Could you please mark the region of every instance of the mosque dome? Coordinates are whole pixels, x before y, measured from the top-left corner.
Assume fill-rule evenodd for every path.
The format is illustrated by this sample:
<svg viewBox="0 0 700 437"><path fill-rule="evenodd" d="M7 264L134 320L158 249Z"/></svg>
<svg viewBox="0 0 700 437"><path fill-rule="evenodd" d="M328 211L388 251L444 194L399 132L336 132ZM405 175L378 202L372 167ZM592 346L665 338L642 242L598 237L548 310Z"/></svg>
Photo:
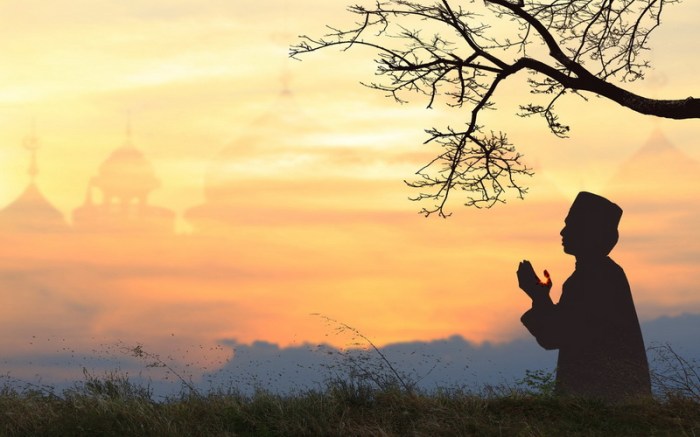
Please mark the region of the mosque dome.
<svg viewBox="0 0 700 437"><path fill-rule="evenodd" d="M678 202L679 197L685 199L683 209L687 209L687 204L697 204L697 189L700 185L700 164L674 145L665 135L660 128L656 127L651 133L645 144L625 162L621 166L605 187L605 191L614 198L630 199L634 203L655 209L664 204Z"/></svg>
<svg viewBox="0 0 700 437"><path fill-rule="evenodd" d="M286 87L279 95L269 110L256 119L235 139L218 152L212 161L205 176L205 198L210 201L226 202L241 196L241 186L250 181L264 179L269 183L269 178L273 172L278 177L288 169L283 162L292 169L298 165L300 151L314 147L323 129L317 121L307 116L297 103L292 93Z"/></svg>
<svg viewBox="0 0 700 437"><path fill-rule="evenodd" d="M73 221L77 230L91 232L106 232L173 233L175 213L165 208L149 205L148 201L149 193L160 186L160 181L156 176L152 165L142 152L134 147L131 142L131 130L128 124L126 141L122 146L115 149L99 167L97 175L90 180L87 190L84 204L73 211ZM92 198L97 194L97 202Z"/></svg>
<svg viewBox="0 0 700 437"><path fill-rule="evenodd" d="M294 94L285 86L266 112L252 121L242 132L238 132L237 138L223 147L212 159L204 178L204 203L186 210L185 217L199 231L216 223L231 224L240 220L243 212L258 217L261 213L261 203L278 207L294 203L294 194L303 191L294 187L307 182L298 180L295 175L302 171L311 171L313 161L326 140L327 130L318 119L308 116L296 101Z"/></svg>
<svg viewBox="0 0 700 437"><path fill-rule="evenodd" d="M34 182L31 182L20 196L1 211L0 212L0 225L5 229L10 229L15 231L36 232L45 232L62 231L68 229L62 213L55 208L45 197Z"/></svg>
<svg viewBox="0 0 700 437"><path fill-rule="evenodd" d="M27 174L31 177L27 186L20 196L0 211L0 228L6 231L19 232L58 232L67 230L67 225L63 214L48 201L37 185L36 180L38 173L37 158L36 154L39 147L39 143L32 125L32 133L24 141L24 148L30 152L30 163Z"/></svg>
<svg viewBox="0 0 700 437"><path fill-rule="evenodd" d="M138 149L128 145L114 150L106 160L100 166L98 175L93 179L92 184L103 192L107 198L115 197L124 201L128 201L135 198L143 198L154 189L159 187L159 181L155 176L152 165Z"/></svg>

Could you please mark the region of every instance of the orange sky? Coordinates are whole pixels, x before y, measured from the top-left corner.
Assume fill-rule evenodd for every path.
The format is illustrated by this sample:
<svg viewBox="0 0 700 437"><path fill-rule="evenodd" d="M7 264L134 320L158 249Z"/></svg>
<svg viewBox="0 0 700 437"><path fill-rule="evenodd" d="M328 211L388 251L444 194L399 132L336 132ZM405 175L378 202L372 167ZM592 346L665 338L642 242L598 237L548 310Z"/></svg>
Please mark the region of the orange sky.
<svg viewBox="0 0 700 437"><path fill-rule="evenodd" d="M20 146L34 119L40 143L38 184L45 197L71 221L72 212L83 203L88 183L111 152L126 141L124 130L130 113L133 144L149 159L161 184L149 197L149 204L174 211L177 235L152 239L78 235L29 240L5 232L3 300L0 311L3 350L29 348L26 337L58 334L87 349L96 341L173 342L209 344L228 337L247 342L262 338L285 345L309 340L342 344L313 313L322 313L356 327L379 344L460 334L467 339L501 341L525 335L518 319L529 303L516 287L515 268L523 257L552 273L556 291L573 268L573 259L562 254L558 234L572 198L581 188L607 194L625 209L619 245L612 256L627 270L641 318L700 311L700 295L693 291L699 280L700 236L695 225L700 214L698 120L675 122L640 116L601 99L560 104L562 120L572 123L571 139L561 140L549 135L542 120L516 118L517 104L528 97L523 76L507 82L495 96L500 109L485 116L489 128L505 130L538 174L526 183L532 188L529 198L485 211L465 209L453 198L451 219L423 219L403 182L431 156L432 149L422 145L425 128L460 119L460 114L443 109L425 110L423 100L400 106L357 83L373 76L369 51L316 53L299 62L286 59L288 47L299 33L320 34L324 23L347 24L342 2L298 1L285 7L285 2L158 0L136 2L32 0L0 3L0 44L4 59L0 75L0 161L3 166L0 207L16 199L27 184L28 153ZM669 9L665 24L656 32L650 56L655 68L647 81L628 86L642 94L678 98L697 93L696 22L700 5L688 2ZM195 217L226 217L226 227L205 221L198 230ZM205 189L223 181L232 189L218 194Z"/></svg>

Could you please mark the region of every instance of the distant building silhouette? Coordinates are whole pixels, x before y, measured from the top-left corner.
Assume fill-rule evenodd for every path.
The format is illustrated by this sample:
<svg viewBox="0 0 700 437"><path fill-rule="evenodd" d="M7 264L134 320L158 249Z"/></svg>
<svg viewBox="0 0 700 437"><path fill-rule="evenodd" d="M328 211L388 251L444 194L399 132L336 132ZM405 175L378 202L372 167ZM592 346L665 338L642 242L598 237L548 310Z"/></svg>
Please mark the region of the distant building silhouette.
<svg viewBox="0 0 700 437"><path fill-rule="evenodd" d="M625 162L621 166L605 187L604 192L619 198L636 198L632 208L639 206L640 212L650 209L657 209L663 204L665 208L673 204L678 205L678 197L688 197L684 200L691 201L697 199L697 192L694 188L700 184L700 164L674 145L666 136L660 128L656 127L651 133L645 143ZM665 182L672 179L674 183L671 187ZM644 196L638 195L644 192Z"/></svg>
<svg viewBox="0 0 700 437"><path fill-rule="evenodd" d="M69 229L62 213L55 208L46 198L38 187L36 180L39 173L37 161L37 151L39 147L39 142L32 127L32 133L24 139L23 145L30 153L30 164L28 169L29 183L22 193L13 201L0 211L0 231L7 232L23 233L32 232L63 232Z"/></svg>
<svg viewBox="0 0 700 437"><path fill-rule="evenodd" d="M74 225L77 231L86 232L108 232L173 233L175 214L169 209L148 205L148 195L161 184L155 176L152 166L142 153L132 145L130 128L127 126L127 137L124 145L116 149L100 166L98 175L90 180L83 205L76 209L73 214Z"/></svg>
<svg viewBox="0 0 700 437"><path fill-rule="evenodd" d="M601 191L605 195L616 199L625 204L628 215L626 222L630 229L656 229L655 236L647 235L643 239L637 238L627 240L626 244L627 250L643 253L650 247L660 244L674 246L677 254L681 252L686 253L690 259L696 258L700 253L692 241L700 241L700 230L697 225L700 218L700 199L697 194L700 189L700 163L673 144L660 128L656 127L647 140L630 158L620 165L618 170ZM664 238L651 244L649 240L657 237ZM662 266L656 262L657 268Z"/></svg>
<svg viewBox="0 0 700 437"><path fill-rule="evenodd" d="M304 182L277 172L277 177L269 177L273 163L287 157L289 162L293 162L305 148L313 148L325 130L318 122L305 114L289 87L289 76L285 73L282 78L282 88L274 102L268 110L250 124L238 138L227 145L213 159L205 177L204 202L187 210L183 216L193 227L196 233L217 233L227 228L245 223L257 223L271 219L265 205L274 205L275 213L284 208L286 216L295 215L294 206L290 207L290 193L304 192ZM250 194L251 190L256 193L253 198ZM258 201L265 198L265 202Z"/></svg>

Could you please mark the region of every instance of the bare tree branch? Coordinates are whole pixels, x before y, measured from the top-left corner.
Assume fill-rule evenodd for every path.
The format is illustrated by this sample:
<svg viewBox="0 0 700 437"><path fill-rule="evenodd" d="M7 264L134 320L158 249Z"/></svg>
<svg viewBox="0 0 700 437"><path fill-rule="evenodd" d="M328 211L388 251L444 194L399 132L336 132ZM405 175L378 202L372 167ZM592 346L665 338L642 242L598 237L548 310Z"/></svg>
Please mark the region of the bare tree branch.
<svg viewBox="0 0 700 437"><path fill-rule="evenodd" d="M627 82L642 78L650 64L640 56L647 50L650 35L661 23L661 15L665 7L681 0L525 0L437 1L431 4L406 0L379 0L371 7L353 5L348 10L359 17L355 27L345 30L328 27L329 33L320 38L303 37L289 52L292 57L335 46L346 50L355 45L375 48L378 80L364 85L384 92L398 102L405 103L413 93L427 97L427 107L443 102L452 107L470 107L464 128L427 129L429 143L437 144L442 150L436 157L416 172L417 180L405 182L420 192L412 200L430 200L432 205L421 210L427 216L435 213L445 218L447 201L454 189L465 192L465 205L487 208L505 200L504 193L510 189L522 198L528 190L518 182L520 177L533 175L504 133L491 131L483 133L479 120L483 111L494 107L493 96L500 83L521 71L532 73L527 82L532 93L547 96L547 104L526 103L520 106L520 116L542 116L553 134L565 138L570 126L560 123L554 104L568 95L590 93L607 98L639 113L677 119L700 118L700 100L692 97L679 100L650 99L625 90L613 82ZM426 37L422 31L437 26L439 33ZM499 33L488 25L495 19L499 24ZM530 50L534 46L544 47L545 51Z"/></svg>

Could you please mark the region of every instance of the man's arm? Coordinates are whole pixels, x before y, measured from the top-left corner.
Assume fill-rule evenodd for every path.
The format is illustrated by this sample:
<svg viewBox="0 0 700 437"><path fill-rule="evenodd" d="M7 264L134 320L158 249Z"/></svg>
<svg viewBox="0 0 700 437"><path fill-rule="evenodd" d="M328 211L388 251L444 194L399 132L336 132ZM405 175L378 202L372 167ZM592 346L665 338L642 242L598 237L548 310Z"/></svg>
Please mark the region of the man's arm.
<svg viewBox="0 0 700 437"><path fill-rule="evenodd" d="M532 300L532 308L521 317L521 321L542 347L549 350L559 348L561 343L563 323L558 306L553 303L549 294L552 286L552 280L545 269L545 281L540 280L529 261L525 260L519 264L517 274L519 286Z"/></svg>
<svg viewBox="0 0 700 437"><path fill-rule="evenodd" d="M533 307L521 316L522 323L535 338L539 345L545 349L550 350L557 349L561 347L564 336L563 321L558 306L552 303L550 298L548 305L545 301L539 305L533 303Z"/></svg>

